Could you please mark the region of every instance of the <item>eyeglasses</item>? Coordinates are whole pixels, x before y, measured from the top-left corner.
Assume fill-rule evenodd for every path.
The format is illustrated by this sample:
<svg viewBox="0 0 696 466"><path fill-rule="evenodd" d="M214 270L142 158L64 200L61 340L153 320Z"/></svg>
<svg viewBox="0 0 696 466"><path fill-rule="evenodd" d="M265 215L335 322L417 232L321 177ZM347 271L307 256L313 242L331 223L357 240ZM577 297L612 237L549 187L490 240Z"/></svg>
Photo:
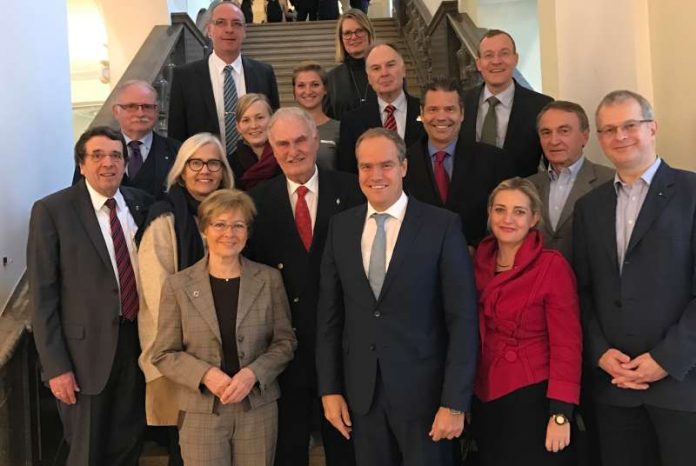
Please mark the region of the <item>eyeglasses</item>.
<svg viewBox="0 0 696 466"><path fill-rule="evenodd" d="M127 104L115 104L120 108L128 112L135 112L139 110L150 112L154 111L158 108L157 104L143 104L129 103Z"/></svg>
<svg viewBox="0 0 696 466"><path fill-rule="evenodd" d="M228 224L224 222L215 222L210 225L213 230L218 233L222 233L230 229L234 232L241 232L247 230L247 225L242 222L236 222L232 224Z"/></svg>
<svg viewBox="0 0 696 466"><path fill-rule="evenodd" d="M354 37L359 38L364 37L367 32L364 28L359 28L354 30L342 31L341 35L343 39L350 39L353 35Z"/></svg>
<svg viewBox="0 0 696 466"><path fill-rule="evenodd" d="M95 162L99 162L106 157L110 157L116 160L124 160L124 154L120 152L113 152L109 153L98 151L90 153L86 153L85 155L90 158Z"/></svg>
<svg viewBox="0 0 696 466"><path fill-rule="evenodd" d="M646 123L652 122L652 119L644 119L642 120L629 120L617 126L612 125L597 129L598 136L602 138L609 139L615 137L617 134L620 128L624 134L635 134L638 130L641 124Z"/></svg>
<svg viewBox="0 0 696 466"><path fill-rule="evenodd" d="M196 172L200 172L205 165L210 172L216 172L221 169L223 164L221 160L217 159L213 159L205 161L197 158L190 158L186 163L187 167Z"/></svg>
<svg viewBox="0 0 696 466"><path fill-rule="evenodd" d="M223 19L217 19L212 22L213 26L218 27L225 27L230 26L233 28L238 29L243 28L245 24L242 21L238 20L234 20L230 21Z"/></svg>

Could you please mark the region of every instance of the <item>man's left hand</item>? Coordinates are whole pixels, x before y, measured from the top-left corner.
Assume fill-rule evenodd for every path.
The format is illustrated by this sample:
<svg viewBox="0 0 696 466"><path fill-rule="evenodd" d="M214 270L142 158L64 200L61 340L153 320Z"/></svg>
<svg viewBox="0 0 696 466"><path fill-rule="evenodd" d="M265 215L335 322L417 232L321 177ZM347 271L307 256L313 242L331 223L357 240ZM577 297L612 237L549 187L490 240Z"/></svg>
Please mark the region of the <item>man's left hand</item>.
<svg viewBox="0 0 696 466"><path fill-rule="evenodd" d="M453 414L449 408L440 407L437 412L429 434L433 441L438 441L444 439L453 439L458 437L463 433L465 416L464 413L458 414Z"/></svg>
<svg viewBox="0 0 696 466"><path fill-rule="evenodd" d="M241 402L249 393L256 382L256 377L252 370L247 367L241 369L233 376L231 381L220 398L223 404L229 404Z"/></svg>
<svg viewBox="0 0 696 466"><path fill-rule="evenodd" d="M638 356L627 363L620 364L624 369L633 370L638 374L638 377L632 381L639 383L650 383L658 381L666 377L668 374L652 357L649 353L645 353Z"/></svg>

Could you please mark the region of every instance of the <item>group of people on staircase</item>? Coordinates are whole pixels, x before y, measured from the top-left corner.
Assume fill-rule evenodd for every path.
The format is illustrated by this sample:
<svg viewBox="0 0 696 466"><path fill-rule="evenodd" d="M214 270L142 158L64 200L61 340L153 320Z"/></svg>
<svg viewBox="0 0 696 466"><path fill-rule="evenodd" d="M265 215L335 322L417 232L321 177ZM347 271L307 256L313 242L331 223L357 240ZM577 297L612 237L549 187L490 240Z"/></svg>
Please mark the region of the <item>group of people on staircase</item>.
<svg viewBox="0 0 696 466"><path fill-rule="evenodd" d="M462 463L461 444L469 465L687 465L696 455L696 174L670 167L656 152L657 124L649 101L624 89L607 93L595 112L598 142L614 169L590 162L583 150L590 137L589 119L580 105L534 92L512 78L519 56L512 36L492 29L481 37L475 62L484 82L465 93L456 79L435 78L425 86L419 99L406 93L404 60L395 46L379 42L364 11L348 9L336 23L337 67L327 72L315 62L300 62L291 78L296 107L281 108L273 67L240 54L246 32L244 10L232 1L211 4L207 28L214 47L209 58L175 68L169 105L168 138L157 134L158 92L146 81L128 81L116 89L113 113L120 128L90 127L76 142L73 186L36 201L32 210L27 256L33 331L45 381L57 400L71 465L136 465L146 429L167 438L169 464L308 466L312 432L321 434L327 466L450 466Z"/></svg>

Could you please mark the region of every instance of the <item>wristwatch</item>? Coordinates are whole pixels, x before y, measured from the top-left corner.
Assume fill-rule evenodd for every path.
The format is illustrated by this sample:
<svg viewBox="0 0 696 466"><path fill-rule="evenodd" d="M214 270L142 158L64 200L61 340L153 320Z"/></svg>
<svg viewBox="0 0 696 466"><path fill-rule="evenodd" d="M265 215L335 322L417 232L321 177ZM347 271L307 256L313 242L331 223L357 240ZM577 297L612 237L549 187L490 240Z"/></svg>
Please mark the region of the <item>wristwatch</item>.
<svg viewBox="0 0 696 466"><path fill-rule="evenodd" d="M449 413L455 415L461 415L465 413L462 411L450 408L448 408Z"/></svg>
<svg viewBox="0 0 696 466"><path fill-rule="evenodd" d="M561 426L566 424L570 422L570 421L564 414L560 413L555 413L557 414L552 414L551 417L557 425Z"/></svg>

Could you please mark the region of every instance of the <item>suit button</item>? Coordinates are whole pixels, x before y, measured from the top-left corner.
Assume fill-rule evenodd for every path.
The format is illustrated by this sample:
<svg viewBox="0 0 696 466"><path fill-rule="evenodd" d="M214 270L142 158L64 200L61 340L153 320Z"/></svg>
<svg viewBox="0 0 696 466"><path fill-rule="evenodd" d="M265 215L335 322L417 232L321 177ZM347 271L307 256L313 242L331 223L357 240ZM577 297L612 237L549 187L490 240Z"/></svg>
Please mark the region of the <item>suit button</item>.
<svg viewBox="0 0 696 466"><path fill-rule="evenodd" d="M381 312L378 310L374 312L374 317L378 318L381 317Z"/></svg>
<svg viewBox="0 0 696 466"><path fill-rule="evenodd" d="M517 358L517 354L516 352L512 350L509 350L505 352L505 359L509 362L515 362Z"/></svg>
<svg viewBox="0 0 696 466"><path fill-rule="evenodd" d="M239 336L237 340L239 341L237 342L241 342L240 343L244 341L244 336Z"/></svg>
<svg viewBox="0 0 696 466"><path fill-rule="evenodd" d="M621 300L616 300L615 299L614 304L616 307L621 308L622 306L622 304Z"/></svg>
<svg viewBox="0 0 696 466"><path fill-rule="evenodd" d="M277 266L277 267L279 270L283 270L284 266L284 264L283 263L279 263Z"/></svg>
<svg viewBox="0 0 696 466"><path fill-rule="evenodd" d="M374 344L371 344L369 347L369 348L371 351L375 351L376 347Z"/></svg>
<svg viewBox="0 0 696 466"><path fill-rule="evenodd" d="M293 300L294 303L298 303L300 302L300 298L299 297L295 297Z"/></svg>

